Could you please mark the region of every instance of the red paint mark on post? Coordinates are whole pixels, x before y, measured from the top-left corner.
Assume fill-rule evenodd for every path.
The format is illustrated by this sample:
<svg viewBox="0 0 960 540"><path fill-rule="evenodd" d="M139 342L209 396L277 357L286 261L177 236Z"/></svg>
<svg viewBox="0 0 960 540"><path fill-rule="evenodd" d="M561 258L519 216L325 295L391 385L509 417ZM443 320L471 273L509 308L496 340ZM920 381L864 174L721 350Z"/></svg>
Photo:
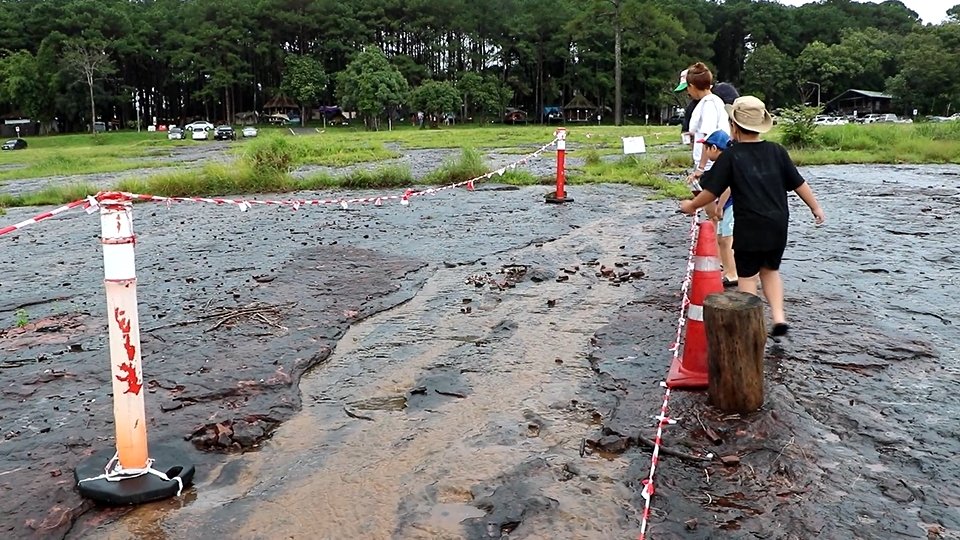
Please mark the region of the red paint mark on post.
<svg viewBox="0 0 960 540"><path fill-rule="evenodd" d="M120 370L124 372L125 376L116 376L117 380L121 382L125 382L128 384L128 388L124 392L124 394L133 393L131 394L139 395L142 385L136 373L136 370L132 363L123 363L118 366Z"/></svg>
<svg viewBox="0 0 960 540"><path fill-rule="evenodd" d="M131 393L139 395L142 386L136 372L134 361L136 354L136 348L131 342L130 332L132 327L132 323L130 319L125 316L125 311L115 307L114 318L119 328L123 335L124 342L124 346L129 362L122 363L118 366L120 370L124 372L124 376L116 376L117 380L128 384L128 388L124 393Z"/></svg>

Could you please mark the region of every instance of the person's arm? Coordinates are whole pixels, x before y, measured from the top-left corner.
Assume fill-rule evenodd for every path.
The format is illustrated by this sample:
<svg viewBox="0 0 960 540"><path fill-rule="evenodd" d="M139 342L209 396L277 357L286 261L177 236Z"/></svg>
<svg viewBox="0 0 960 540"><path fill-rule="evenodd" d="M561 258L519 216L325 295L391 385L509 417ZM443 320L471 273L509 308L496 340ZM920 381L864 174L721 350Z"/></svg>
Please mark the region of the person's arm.
<svg viewBox="0 0 960 540"><path fill-rule="evenodd" d="M719 199L718 204L721 210L724 208L732 193L730 188L728 188L720 195Z"/></svg>
<svg viewBox="0 0 960 540"><path fill-rule="evenodd" d="M680 209L684 214L692 215L699 209L715 201L717 196L709 191L703 189L693 200L685 200L680 202Z"/></svg>
<svg viewBox="0 0 960 540"><path fill-rule="evenodd" d="M814 216L816 225L822 224L825 220L825 214L808 183L803 179L785 148L780 146L782 170L784 174L784 187L788 190L794 191L810 209Z"/></svg>
<svg viewBox="0 0 960 540"><path fill-rule="evenodd" d="M716 205L707 207L707 212L711 219L718 220L722 220L724 215L724 208L727 201L731 195L731 189L727 188L720 196Z"/></svg>
<svg viewBox="0 0 960 540"><path fill-rule="evenodd" d="M794 190L795 192L810 209L815 219L815 223L819 225L825 222L825 214L822 208L819 204L813 192L808 183L805 182Z"/></svg>

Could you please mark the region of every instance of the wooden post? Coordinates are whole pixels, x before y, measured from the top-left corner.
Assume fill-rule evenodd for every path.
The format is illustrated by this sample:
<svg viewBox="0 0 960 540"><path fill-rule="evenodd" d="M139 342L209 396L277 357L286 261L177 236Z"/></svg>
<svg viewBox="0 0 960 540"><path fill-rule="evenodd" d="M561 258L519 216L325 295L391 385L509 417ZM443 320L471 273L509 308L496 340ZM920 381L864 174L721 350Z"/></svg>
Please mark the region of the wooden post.
<svg viewBox="0 0 960 540"><path fill-rule="evenodd" d="M758 410L763 405L763 361L766 339L762 300L758 296L742 292L731 291L708 296L703 303L704 309L704 324L707 338L708 382L708 394L710 403L726 413L746 413Z"/></svg>

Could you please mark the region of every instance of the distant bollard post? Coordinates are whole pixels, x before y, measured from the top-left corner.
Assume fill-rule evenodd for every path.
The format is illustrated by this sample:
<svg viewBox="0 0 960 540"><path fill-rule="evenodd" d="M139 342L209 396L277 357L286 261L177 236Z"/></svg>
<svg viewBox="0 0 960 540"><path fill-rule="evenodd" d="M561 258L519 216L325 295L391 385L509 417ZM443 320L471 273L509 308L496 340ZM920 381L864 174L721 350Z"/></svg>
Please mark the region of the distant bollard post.
<svg viewBox="0 0 960 540"><path fill-rule="evenodd" d="M75 473L80 493L89 498L109 504L134 504L166 498L181 493L184 486L189 484L194 474L194 467L176 450L156 447L152 455L148 452L140 337L137 300L134 246L136 242L132 221L132 203L123 196L104 197L100 202L102 242L107 303L112 392L113 396L116 448L95 453L78 466Z"/></svg>
<svg viewBox="0 0 960 540"><path fill-rule="evenodd" d="M555 133L557 145L557 159L556 188L555 192L548 193L545 198L546 203L559 204L573 202L573 198L567 197L565 190L565 148L566 128L557 128Z"/></svg>

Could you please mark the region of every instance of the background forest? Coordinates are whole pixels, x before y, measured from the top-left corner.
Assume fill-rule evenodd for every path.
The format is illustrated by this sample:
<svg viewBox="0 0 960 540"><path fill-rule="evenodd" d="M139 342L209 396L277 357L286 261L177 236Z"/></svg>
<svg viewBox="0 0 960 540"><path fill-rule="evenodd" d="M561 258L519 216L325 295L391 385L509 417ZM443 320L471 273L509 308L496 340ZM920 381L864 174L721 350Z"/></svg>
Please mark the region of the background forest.
<svg viewBox="0 0 960 540"><path fill-rule="evenodd" d="M138 118L181 123L197 118L231 122L240 111L256 111L281 91L302 106L338 105L362 112L369 122L387 113L397 116L439 102L470 118L498 117L508 106L526 110L531 121L540 121L544 107L562 106L578 94L609 111L606 122L660 121L679 102L672 92L679 70L697 59L709 63L719 78L766 99L771 109L810 100L818 89L824 102L848 88L890 92L903 112L917 108L921 114L951 114L960 102L960 5L949 10L950 20L938 26L921 24L916 14L894 0L878 4L831 0L794 8L760 0L117 0L1 0L0 5L0 113L24 115L62 132L89 129L91 115L124 125ZM620 92L617 87L617 50L620 54Z"/></svg>

